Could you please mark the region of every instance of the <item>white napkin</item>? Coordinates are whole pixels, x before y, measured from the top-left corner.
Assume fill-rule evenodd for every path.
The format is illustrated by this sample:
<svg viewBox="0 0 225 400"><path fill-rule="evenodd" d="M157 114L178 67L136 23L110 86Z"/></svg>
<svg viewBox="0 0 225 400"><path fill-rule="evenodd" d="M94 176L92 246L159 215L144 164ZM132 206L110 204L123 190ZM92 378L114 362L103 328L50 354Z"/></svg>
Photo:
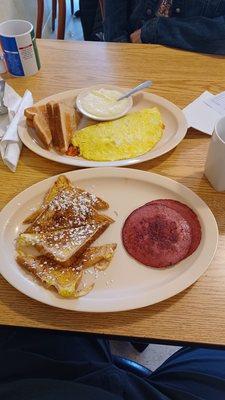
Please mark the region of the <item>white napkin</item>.
<svg viewBox="0 0 225 400"><path fill-rule="evenodd" d="M215 125L217 121L222 115L213 107L206 103L207 102L216 97L211 92L205 91L195 100L183 109L183 111L186 117L189 127L192 127L207 134L212 135Z"/></svg>
<svg viewBox="0 0 225 400"><path fill-rule="evenodd" d="M17 131L18 125L24 114L24 109L33 105L33 99L32 95L30 91L26 90L22 98L7 84L5 85L4 102L5 106L8 107L8 115L4 116L0 116L0 151L4 164L8 166L11 171L15 172L18 163L21 150L22 144Z"/></svg>
<svg viewBox="0 0 225 400"><path fill-rule="evenodd" d="M217 95L213 96L210 98L205 99L204 102L210 107L218 112L222 116L224 116L225 114L225 91Z"/></svg>

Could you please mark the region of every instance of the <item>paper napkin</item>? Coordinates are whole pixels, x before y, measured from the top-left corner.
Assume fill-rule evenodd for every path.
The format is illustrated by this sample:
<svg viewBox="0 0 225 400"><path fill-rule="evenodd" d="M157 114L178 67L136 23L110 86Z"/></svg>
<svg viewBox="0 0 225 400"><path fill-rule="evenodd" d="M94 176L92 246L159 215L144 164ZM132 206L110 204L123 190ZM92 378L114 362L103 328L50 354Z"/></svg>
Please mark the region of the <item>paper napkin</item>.
<svg viewBox="0 0 225 400"><path fill-rule="evenodd" d="M18 125L22 118L24 114L24 109L33 105L33 99L32 95L30 91L26 90L22 98L7 84L5 85L4 102L5 106L8 107L8 115L0 116L0 151L4 164L8 166L11 171L15 172L16 170L20 155L22 144L18 134Z"/></svg>
<svg viewBox="0 0 225 400"><path fill-rule="evenodd" d="M221 115L216 108L207 103L210 102L216 97L211 92L205 91L195 100L183 109L183 111L186 117L189 127L192 127L207 134L212 135L215 125L215 124L220 117L221 119Z"/></svg>
<svg viewBox="0 0 225 400"><path fill-rule="evenodd" d="M207 105L216 111L223 116L225 115L225 91L217 95L213 96L209 98L206 98L204 101Z"/></svg>

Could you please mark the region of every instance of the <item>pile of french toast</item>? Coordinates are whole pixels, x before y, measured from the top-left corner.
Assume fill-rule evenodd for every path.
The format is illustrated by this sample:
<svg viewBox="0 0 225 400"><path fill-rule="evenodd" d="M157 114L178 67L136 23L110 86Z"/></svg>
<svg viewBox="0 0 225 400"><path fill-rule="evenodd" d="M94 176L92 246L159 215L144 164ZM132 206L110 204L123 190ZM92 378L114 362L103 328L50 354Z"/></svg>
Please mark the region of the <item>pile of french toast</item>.
<svg viewBox="0 0 225 400"><path fill-rule="evenodd" d="M27 226L24 232L19 234L17 241L17 261L20 266L37 278L46 287L50 288L55 288L59 294L64 297L79 297L86 294L92 289L94 284L82 289L82 280L84 271L88 268L94 268L98 270L103 270L108 267L116 249L116 244L113 243L90 247L97 238L114 222L112 218L100 212L109 208L109 204L102 199L78 187L74 187L67 177L62 175L56 181L46 194L40 207L23 221Z"/></svg>
<svg viewBox="0 0 225 400"><path fill-rule="evenodd" d="M64 101L49 101L48 103L37 106L30 107L25 110L25 114L27 126L34 129L38 138L44 147L47 149L53 148L60 153L65 154L68 150L73 133L77 130L79 122L81 118L81 114L75 109L74 105L75 99Z"/></svg>

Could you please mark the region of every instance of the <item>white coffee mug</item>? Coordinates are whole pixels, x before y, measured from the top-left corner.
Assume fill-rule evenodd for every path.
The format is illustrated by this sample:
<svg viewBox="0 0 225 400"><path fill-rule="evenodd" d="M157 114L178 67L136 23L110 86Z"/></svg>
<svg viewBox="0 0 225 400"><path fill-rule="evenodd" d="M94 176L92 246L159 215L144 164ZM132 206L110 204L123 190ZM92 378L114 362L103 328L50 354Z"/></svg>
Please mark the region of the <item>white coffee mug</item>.
<svg viewBox="0 0 225 400"><path fill-rule="evenodd" d="M33 25L30 22L22 20L9 20L4 22L0 23L0 42L3 52L5 60L9 73L15 76L28 76L36 74L40 68L40 62L35 37Z"/></svg>
<svg viewBox="0 0 225 400"><path fill-rule="evenodd" d="M218 191L225 191L225 116L219 120L218 120L215 126L214 132L210 142L207 158L205 166L205 174L207 178L213 187Z"/></svg>

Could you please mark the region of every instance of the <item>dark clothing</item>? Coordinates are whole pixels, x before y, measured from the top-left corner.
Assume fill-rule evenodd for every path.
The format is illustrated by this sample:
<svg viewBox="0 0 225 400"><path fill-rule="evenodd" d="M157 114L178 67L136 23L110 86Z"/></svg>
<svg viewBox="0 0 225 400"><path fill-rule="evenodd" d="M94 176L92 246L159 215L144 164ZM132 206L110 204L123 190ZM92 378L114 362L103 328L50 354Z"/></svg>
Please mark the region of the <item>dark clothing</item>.
<svg viewBox="0 0 225 400"><path fill-rule="evenodd" d="M100 11L99 4L98 0L80 0L79 3L80 14L82 27L84 38L84 40L89 41L102 41L103 39L103 32L102 19Z"/></svg>
<svg viewBox="0 0 225 400"><path fill-rule="evenodd" d="M78 336L72 333L43 331L27 329L1 328L0 333L0 400L120 400L124 399L131 400L225 400L225 351L185 348L177 352L170 358L148 378L144 379L120 369L113 364L108 340L98 339L91 336L85 337Z"/></svg>
<svg viewBox="0 0 225 400"><path fill-rule="evenodd" d="M141 39L143 43L161 44L197 52L220 54L225 54L225 0L173 0L169 18L162 16L157 16L159 4L159 0L105 0L105 10L104 31L105 41L125 42L129 42L131 33L141 28Z"/></svg>

